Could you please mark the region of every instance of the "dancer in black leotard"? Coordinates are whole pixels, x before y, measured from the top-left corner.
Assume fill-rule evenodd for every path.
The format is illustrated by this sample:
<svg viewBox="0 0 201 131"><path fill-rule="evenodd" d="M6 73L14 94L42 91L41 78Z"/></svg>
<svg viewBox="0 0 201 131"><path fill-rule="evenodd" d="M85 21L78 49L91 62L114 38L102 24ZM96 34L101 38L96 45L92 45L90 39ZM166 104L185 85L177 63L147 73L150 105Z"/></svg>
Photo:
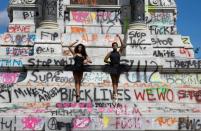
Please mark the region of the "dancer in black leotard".
<svg viewBox="0 0 201 131"><path fill-rule="evenodd" d="M83 44L79 44L76 46L75 47L74 51L72 50L72 46L76 44L77 42L78 44L78 39L76 42L72 43L69 47L70 50L74 57L73 75L74 77L75 82L76 94L76 102L79 102L80 100L80 91L81 81L83 77L84 68L84 64L92 63L92 62L89 58L86 52L85 47Z"/></svg>
<svg viewBox="0 0 201 131"><path fill-rule="evenodd" d="M112 79L113 91L113 100L117 101L117 91L119 79L121 72L123 72L124 69L123 68L120 64L120 57L122 54L124 46L123 42L119 35L116 36L119 38L121 45L120 49L118 51L118 46L117 42L112 43L112 45L113 51L109 52L106 56L104 60L105 63L109 63L109 65L106 65L106 67L105 71L110 73L111 79Z"/></svg>

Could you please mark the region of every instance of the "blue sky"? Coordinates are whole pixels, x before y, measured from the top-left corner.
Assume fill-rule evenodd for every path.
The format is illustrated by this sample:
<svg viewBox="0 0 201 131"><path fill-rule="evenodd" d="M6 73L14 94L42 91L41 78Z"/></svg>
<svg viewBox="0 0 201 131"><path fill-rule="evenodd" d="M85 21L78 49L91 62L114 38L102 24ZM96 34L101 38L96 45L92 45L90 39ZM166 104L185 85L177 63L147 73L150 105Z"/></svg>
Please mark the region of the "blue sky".
<svg viewBox="0 0 201 131"><path fill-rule="evenodd" d="M199 52L196 55L196 57L201 59L201 0L176 0L177 2L178 11L177 26L179 34L191 36L191 41L195 49L198 48L200 48ZM0 0L0 34L6 31L6 28L8 20L9 19L5 18L6 12L6 8L8 5L8 1L10 0Z"/></svg>
<svg viewBox="0 0 201 131"><path fill-rule="evenodd" d="M199 52L196 54L196 58L200 58L201 60L201 0L176 0L177 2L178 12L177 23L177 27L179 34L183 35L187 35L190 36L191 40L192 45L193 43L194 49L199 48L200 48Z"/></svg>
<svg viewBox="0 0 201 131"><path fill-rule="evenodd" d="M10 0L0 0L0 34L1 34L6 31L6 27L8 23L9 19L8 21L6 9L8 5L8 1Z"/></svg>

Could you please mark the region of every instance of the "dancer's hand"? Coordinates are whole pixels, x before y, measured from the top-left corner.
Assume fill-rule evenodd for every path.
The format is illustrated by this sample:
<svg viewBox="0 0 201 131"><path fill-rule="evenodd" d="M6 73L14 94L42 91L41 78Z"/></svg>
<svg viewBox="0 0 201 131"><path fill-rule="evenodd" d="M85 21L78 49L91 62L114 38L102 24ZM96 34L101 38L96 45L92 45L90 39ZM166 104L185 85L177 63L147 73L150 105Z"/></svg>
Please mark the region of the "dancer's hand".
<svg viewBox="0 0 201 131"><path fill-rule="evenodd" d="M84 60L84 64L91 64L93 62L89 59L85 59L87 60Z"/></svg>
<svg viewBox="0 0 201 131"><path fill-rule="evenodd" d="M91 64L93 62L91 60L87 60L89 61L87 62Z"/></svg>
<svg viewBox="0 0 201 131"><path fill-rule="evenodd" d="M84 60L83 63L86 64L87 64L87 60Z"/></svg>
<svg viewBox="0 0 201 131"><path fill-rule="evenodd" d="M87 63L92 63L92 61L88 56L86 60L87 60Z"/></svg>

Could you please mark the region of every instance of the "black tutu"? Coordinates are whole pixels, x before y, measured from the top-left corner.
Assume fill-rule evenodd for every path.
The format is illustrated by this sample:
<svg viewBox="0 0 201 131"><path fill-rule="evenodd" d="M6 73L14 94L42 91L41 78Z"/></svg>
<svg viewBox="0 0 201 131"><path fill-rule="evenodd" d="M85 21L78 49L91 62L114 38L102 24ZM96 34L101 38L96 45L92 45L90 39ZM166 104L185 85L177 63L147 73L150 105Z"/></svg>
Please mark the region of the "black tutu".
<svg viewBox="0 0 201 131"><path fill-rule="evenodd" d="M90 70L89 65L77 66L73 65L75 66L71 66L71 70L70 68L71 71L80 72L91 72L91 68Z"/></svg>
<svg viewBox="0 0 201 131"><path fill-rule="evenodd" d="M117 75L122 73L127 72L130 70L129 66L127 65L122 64L114 65L112 65L108 64L103 67L103 72L105 72L113 75Z"/></svg>

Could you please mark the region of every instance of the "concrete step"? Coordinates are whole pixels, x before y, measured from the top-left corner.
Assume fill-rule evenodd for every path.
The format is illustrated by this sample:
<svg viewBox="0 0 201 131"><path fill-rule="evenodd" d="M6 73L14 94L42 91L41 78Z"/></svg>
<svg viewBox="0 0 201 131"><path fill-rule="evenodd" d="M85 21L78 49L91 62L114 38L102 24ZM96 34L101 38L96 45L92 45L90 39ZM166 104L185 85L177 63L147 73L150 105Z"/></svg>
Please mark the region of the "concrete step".
<svg viewBox="0 0 201 131"><path fill-rule="evenodd" d="M200 120L201 114L201 108L193 104L178 104L174 103L170 104L158 103L103 103L77 103L73 102L51 103L45 102L47 103L12 103L2 104L0 107L0 125L1 131L7 131L11 130L18 131L52 131L56 131L85 130L89 131L96 130L168 130L178 130L199 129Z"/></svg>

